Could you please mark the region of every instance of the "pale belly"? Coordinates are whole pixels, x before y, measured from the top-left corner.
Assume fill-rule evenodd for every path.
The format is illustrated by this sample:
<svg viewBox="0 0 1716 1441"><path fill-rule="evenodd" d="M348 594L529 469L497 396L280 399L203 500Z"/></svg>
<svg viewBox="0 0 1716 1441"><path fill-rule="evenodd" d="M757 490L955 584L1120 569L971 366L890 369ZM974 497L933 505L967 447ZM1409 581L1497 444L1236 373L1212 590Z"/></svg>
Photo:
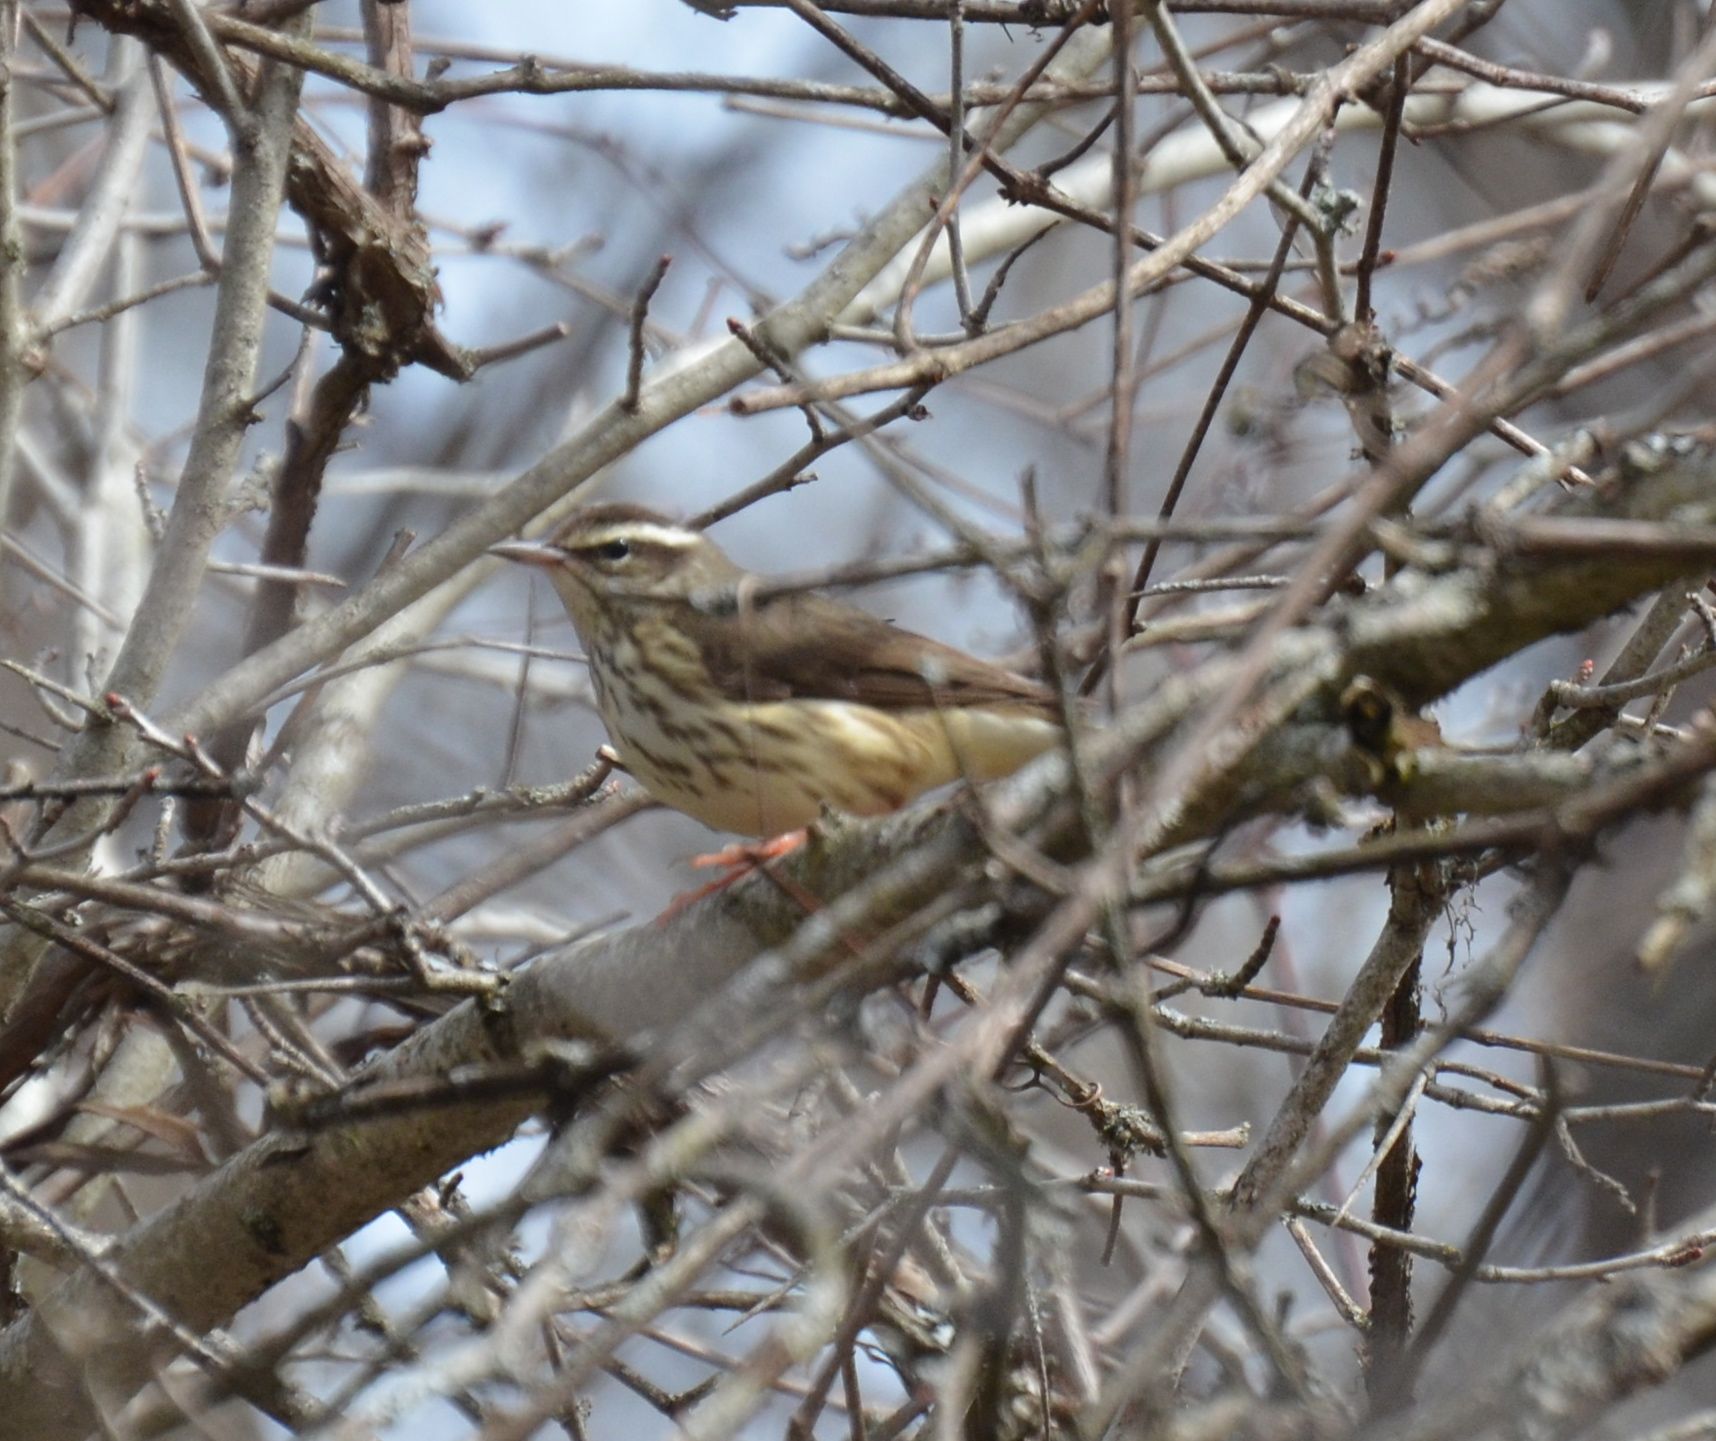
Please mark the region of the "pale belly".
<svg viewBox="0 0 1716 1441"><path fill-rule="evenodd" d="M813 823L825 805L859 816L890 812L925 792L963 777L976 781L1007 774L1055 744L1059 729L1042 717L1025 712L1006 714L966 710L885 712L843 702L800 701L723 705L718 714L699 706L664 706L614 686L602 686L600 703L605 725L628 770L658 799L719 830L767 837Z"/></svg>

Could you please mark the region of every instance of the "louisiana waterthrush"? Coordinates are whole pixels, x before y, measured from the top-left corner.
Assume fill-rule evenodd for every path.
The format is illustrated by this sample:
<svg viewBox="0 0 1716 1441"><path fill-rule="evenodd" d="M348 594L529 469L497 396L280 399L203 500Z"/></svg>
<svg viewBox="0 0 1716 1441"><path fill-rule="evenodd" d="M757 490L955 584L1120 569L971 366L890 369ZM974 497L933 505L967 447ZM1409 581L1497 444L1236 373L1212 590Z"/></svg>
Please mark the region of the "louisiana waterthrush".
<svg viewBox="0 0 1716 1441"><path fill-rule="evenodd" d="M658 799L717 829L767 837L811 824L824 804L858 815L882 814L955 779L985 780L1008 774L1057 742L1059 712L1047 688L823 594L801 592L756 596L754 580L701 533L641 507L609 503L576 512L547 542L499 544L491 553L542 568L565 605L586 652L600 715L625 768Z"/></svg>

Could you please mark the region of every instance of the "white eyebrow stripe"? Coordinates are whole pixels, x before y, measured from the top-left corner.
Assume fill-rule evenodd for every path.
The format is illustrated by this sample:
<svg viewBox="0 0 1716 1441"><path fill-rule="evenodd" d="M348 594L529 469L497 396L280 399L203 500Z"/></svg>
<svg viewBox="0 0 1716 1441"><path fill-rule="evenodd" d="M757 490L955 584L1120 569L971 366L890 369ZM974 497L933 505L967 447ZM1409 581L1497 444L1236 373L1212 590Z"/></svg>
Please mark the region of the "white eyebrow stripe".
<svg viewBox="0 0 1716 1441"><path fill-rule="evenodd" d="M614 540L626 540L675 548L688 548L699 543L701 535L681 528L638 522L625 522L590 532L576 541L575 548L580 549L599 546Z"/></svg>

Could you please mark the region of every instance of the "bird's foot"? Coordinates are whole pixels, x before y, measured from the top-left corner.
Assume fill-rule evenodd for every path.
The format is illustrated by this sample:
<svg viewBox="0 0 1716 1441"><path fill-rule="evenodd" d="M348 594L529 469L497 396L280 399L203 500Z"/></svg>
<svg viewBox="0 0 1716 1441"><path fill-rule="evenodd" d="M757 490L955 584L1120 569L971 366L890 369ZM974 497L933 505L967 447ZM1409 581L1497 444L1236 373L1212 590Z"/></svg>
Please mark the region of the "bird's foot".
<svg viewBox="0 0 1716 1441"><path fill-rule="evenodd" d="M702 869L719 867L733 870L735 875L723 879L723 884L728 883L772 860L788 854L805 844L808 838L808 828L798 828L759 842L737 842L714 852L694 856L689 863L694 867Z"/></svg>
<svg viewBox="0 0 1716 1441"><path fill-rule="evenodd" d="M805 844L809 832L802 828L758 842L738 842L711 853L691 857L690 865L700 869L723 868L726 873L700 887L675 895L657 918L657 924L664 924L692 905L720 892L755 871L762 870L778 881L779 877L765 870L768 863L790 853Z"/></svg>

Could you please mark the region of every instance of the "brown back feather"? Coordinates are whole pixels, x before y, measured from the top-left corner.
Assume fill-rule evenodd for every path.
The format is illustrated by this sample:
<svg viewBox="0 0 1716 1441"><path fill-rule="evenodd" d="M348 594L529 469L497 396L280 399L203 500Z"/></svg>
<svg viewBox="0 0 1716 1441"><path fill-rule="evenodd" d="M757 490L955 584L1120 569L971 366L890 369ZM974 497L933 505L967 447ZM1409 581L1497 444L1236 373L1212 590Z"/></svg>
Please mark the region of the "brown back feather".
<svg viewBox="0 0 1716 1441"><path fill-rule="evenodd" d="M755 702L794 699L849 700L884 710L948 707L1015 705L1055 716L1052 692L1043 686L933 640L901 628L846 603L809 592L771 597L735 614L695 619L689 623L713 682L728 698ZM925 677L926 661L934 679Z"/></svg>

